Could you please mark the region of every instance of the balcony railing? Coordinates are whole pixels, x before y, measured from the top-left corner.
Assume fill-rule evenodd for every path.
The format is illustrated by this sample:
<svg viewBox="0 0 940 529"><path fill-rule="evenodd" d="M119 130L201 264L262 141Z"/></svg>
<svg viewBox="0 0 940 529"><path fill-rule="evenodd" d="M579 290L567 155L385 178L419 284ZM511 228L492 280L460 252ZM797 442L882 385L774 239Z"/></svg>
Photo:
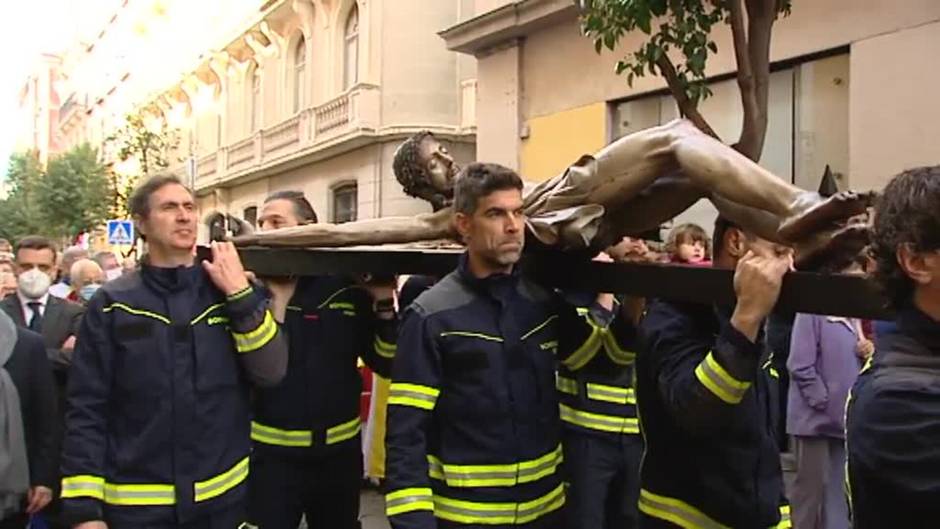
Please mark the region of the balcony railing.
<svg viewBox="0 0 940 529"><path fill-rule="evenodd" d="M308 108L272 126L256 131L250 136L224 147L197 160L195 186L200 188L215 184L247 174L259 167L271 165L313 152L327 144L342 140L347 135L363 130L376 130L378 122L380 92L377 86L361 84L338 97L319 106Z"/></svg>

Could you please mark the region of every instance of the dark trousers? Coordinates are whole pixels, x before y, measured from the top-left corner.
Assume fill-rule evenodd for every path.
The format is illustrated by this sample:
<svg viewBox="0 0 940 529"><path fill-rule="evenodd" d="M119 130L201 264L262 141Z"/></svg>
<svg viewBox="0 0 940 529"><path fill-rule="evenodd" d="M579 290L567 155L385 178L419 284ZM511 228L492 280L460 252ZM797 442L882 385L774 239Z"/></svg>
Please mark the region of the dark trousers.
<svg viewBox="0 0 940 529"><path fill-rule="evenodd" d="M24 529L29 521L28 515L24 514L17 514L0 520L0 529Z"/></svg>
<svg viewBox="0 0 940 529"><path fill-rule="evenodd" d="M116 523L112 521L108 521L108 529L248 529L244 507L239 506L221 512L199 518L185 523L165 524L142 524L136 523L132 524Z"/></svg>
<svg viewBox="0 0 940 529"><path fill-rule="evenodd" d="M643 441L640 435L594 435L566 428L563 440L565 466L570 486L567 492L566 510L568 521L567 529L630 529L638 527L639 469L643 451Z"/></svg>
<svg viewBox="0 0 940 529"><path fill-rule="evenodd" d="M294 457L287 455L281 450L274 450L257 445L252 455L249 477L249 520L260 529L297 529L301 516L305 516L308 529L359 529L360 491L363 474L363 464L360 439L358 436L329 449L329 454L313 457L306 453Z"/></svg>
<svg viewBox="0 0 940 529"><path fill-rule="evenodd" d="M501 525L463 524L437 519L437 525L438 529L568 529L564 524L564 520L563 509L547 514L532 522L520 525Z"/></svg>

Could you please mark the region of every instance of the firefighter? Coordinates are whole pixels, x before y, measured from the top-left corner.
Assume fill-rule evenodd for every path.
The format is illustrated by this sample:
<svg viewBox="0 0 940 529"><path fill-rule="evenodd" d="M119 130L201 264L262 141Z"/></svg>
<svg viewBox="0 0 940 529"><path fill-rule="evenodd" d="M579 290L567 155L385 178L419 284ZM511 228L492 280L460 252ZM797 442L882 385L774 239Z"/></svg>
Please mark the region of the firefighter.
<svg viewBox="0 0 940 529"><path fill-rule="evenodd" d="M250 517L253 524L265 529L296 529L303 514L310 529L349 529L358 527L360 490L363 474L363 460L360 435L360 399L362 380L356 364L360 356L372 370L387 378L394 354L397 329L394 305L394 285L361 287L350 279L340 276L325 275L268 280L276 320L281 323L289 344L289 366L286 378L276 387L257 390L253 406L255 411L251 433L254 448L251 461L250 496ZM281 191L268 196L258 221L261 231L317 222L316 213L300 191Z"/></svg>
<svg viewBox="0 0 940 529"><path fill-rule="evenodd" d="M876 351L851 390L847 411L847 481L854 529L879 529L902 525L906 528L937 528L940 509L940 378L940 165L908 170L895 177L886 187L876 208L872 244L876 261L875 278L882 286L896 312L895 322L879 322L876 326Z"/></svg>
<svg viewBox="0 0 940 529"><path fill-rule="evenodd" d="M636 361L638 410L647 449L641 467L640 528L790 528L789 509L783 500L782 475L776 437L778 409L774 370L762 345L761 326L778 298L783 275L792 265L791 250L773 244L720 219L716 222L714 266L735 269L734 284L737 300L735 307L714 306L658 301L652 303L641 325L641 349Z"/></svg>
<svg viewBox="0 0 940 529"><path fill-rule="evenodd" d="M106 284L92 297L81 328L69 379L62 484L63 510L69 522L78 529L169 528L235 528L244 523L250 443L249 383L261 386L279 383L287 368L287 349L261 290L249 283L235 248L230 243L212 243L212 260L196 263L193 250L197 232L194 196L175 176L156 176L143 183L130 198L129 209L149 249L138 270Z"/></svg>
<svg viewBox="0 0 940 529"><path fill-rule="evenodd" d="M643 443L636 414L636 402L633 381L636 344L636 322L642 309L642 300L625 298L620 309L624 315L613 320L600 351L591 357L569 358L559 364L556 385L560 400L560 414L563 425L563 446L569 485L567 510L568 516L567 529L629 529L637 526L637 505L639 490L639 466L643 451Z"/></svg>
<svg viewBox="0 0 940 529"><path fill-rule="evenodd" d="M456 269L418 297L405 312L398 344L402 352L394 363L389 401L386 511L394 529L441 529L453 527L500 527L563 528L562 509L566 498L559 467L562 461L558 404L554 388L555 350L563 352L561 356L594 356L603 343L612 314L613 297L602 293L583 315L552 293L520 277L517 267L523 245L522 181L515 172L494 164L471 164L462 171L456 182L455 223L468 248Z"/></svg>

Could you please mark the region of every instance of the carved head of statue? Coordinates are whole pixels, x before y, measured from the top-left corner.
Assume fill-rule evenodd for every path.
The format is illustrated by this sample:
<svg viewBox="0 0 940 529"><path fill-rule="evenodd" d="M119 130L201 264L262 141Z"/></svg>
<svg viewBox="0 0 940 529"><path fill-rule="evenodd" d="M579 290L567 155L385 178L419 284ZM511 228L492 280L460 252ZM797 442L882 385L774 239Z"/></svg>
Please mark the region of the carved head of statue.
<svg viewBox="0 0 940 529"><path fill-rule="evenodd" d="M450 205L453 199L453 188L454 180L459 168L446 148L428 131L422 131L405 140L394 153L393 170L405 193L411 196L423 199L431 203L433 210L437 211Z"/></svg>

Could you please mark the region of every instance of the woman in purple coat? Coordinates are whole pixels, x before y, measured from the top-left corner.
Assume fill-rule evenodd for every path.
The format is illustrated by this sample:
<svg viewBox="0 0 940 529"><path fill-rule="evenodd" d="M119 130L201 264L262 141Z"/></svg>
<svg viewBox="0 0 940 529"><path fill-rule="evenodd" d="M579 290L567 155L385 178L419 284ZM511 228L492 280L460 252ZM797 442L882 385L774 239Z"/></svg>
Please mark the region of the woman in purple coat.
<svg viewBox="0 0 940 529"><path fill-rule="evenodd" d="M791 379L788 392L787 434L792 435L797 467L796 476L790 495L793 525L797 529L849 529L848 507L843 492L843 476L845 461L844 439L845 435L844 411L848 393L856 379L863 361L873 350L873 344L864 337L859 319L809 314L799 314L795 317L787 366ZM858 273L862 269L854 264L843 269L843 273Z"/></svg>

